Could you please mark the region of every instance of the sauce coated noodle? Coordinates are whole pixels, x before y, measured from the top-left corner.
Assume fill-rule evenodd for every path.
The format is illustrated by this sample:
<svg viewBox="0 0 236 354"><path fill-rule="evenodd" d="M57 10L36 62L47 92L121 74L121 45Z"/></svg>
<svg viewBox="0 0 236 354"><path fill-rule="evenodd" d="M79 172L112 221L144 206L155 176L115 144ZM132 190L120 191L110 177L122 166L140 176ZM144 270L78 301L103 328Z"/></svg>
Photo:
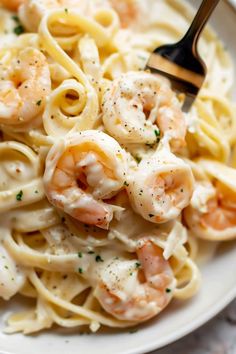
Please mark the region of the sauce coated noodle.
<svg viewBox="0 0 236 354"><path fill-rule="evenodd" d="M143 71L150 52L161 44L177 41L186 30L192 18L192 11L183 1L155 0L98 0L94 1L56 0L1 1L0 9L0 132L0 297L7 301L17 294L35 300L35 306L22 312L12 314L7 321L6 333L22 332L27 334L50 328L54 324L69 328L87 325L95 333L102 325L117 328L135 326L157 315L174 299L186 300L195 295L202 283L196 259L201 251L200 237L212 241L222 241L236 238L236 182L235 170L228 162L236 140L236 123L235 108L230 95L233 82L233 69L230 57L214 33L208 28L201 39L200 51L208 66L208 77L190 113L184 114L181 109L181 103L167 81Z"/></svg>

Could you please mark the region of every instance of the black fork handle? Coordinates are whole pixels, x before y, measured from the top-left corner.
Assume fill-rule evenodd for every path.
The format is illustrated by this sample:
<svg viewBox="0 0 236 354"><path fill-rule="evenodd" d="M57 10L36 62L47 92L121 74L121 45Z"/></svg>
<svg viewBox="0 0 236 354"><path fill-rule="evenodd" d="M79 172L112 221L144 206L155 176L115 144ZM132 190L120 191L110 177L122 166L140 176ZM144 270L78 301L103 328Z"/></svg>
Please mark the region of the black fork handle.
<svg viewBox="0 0 236 354"><path fill-rule="evenodd" d="M183 40L187 40L193 45L191 46L196 46L199 37L207 22L213 11L218 4L220 0L203 0L199 9L189 29L183 39Z"/></svg>

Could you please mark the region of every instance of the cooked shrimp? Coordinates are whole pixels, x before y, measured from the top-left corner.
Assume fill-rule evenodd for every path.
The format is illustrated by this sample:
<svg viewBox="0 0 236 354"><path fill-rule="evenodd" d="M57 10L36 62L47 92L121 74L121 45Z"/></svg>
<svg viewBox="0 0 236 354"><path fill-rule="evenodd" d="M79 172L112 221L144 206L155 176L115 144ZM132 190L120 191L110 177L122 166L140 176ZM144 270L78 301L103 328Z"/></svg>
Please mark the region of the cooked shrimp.
<svg viewBox="0 0 236 354"><path fill-rule="evenodd" d="M135 211L145 219L154 223L163 223L176 218L189 203L193 192L193 176L190 167L181 159L172 154L168 148L164 146L159 150L150 158L143 159L131 175L127 189L131 203Z"/></svg>
<svg viewBox="0 0 236 354"><path fill-rule="evenodd" d="M88 131L77 133L58 142L53 146L47 157L44 181L46 194L50 202L58 208L63 210L74 218L84 223L107 229L115 211L121 208L118 208L105 202L123 188L126 177L126 154L124 151L114 139L99 131Z"/></svg>
<svg viewBox="0 0 236 354"><path fill-rule="evenodd" d="M120 76L111 83L111 87L105 92L103 100L103 121L108 132L118 140L123 143L133 143L154 144L159 139L159 135L169 136L172 148L176 150L185 144L186 126L185 120L176 97L166 81L154 75L144 72L130 72Z"/></svg>
<svg viewBox="0 0 236 354"><path fill-rule="evenodd" d="M110 3L113 8L118 14L120 18L121 26L121 27L125 28L129 27L132 23L136 23L139 22L140 18L142 18L142 12L138 3L137 0L118 0L120 1L114 0L109 0Z"/></svg>
<svg viewBox="0 0 236 354"><path fill-rule="evenodd" d="M99 283L95 290L95 295L103 308L109 313L118 319L126 321L143 322L155 316L165 308L172 298L176 283L172 270L168 262L163 258L163 250L148 240L143 240L137 250L138 261L134 260L127 261L123 260L113 260L105 264L101 273Z"/></svg>
<svg viewBox="0 0 236 354"><path fill-rule="evenodd" d="M27 48L20 51L19 54L6 74L6 79L0 81L0 123L6 125L20 125L28 122L34 119L43 111L45 104L47 95L50 93L51 85L49 67L43 54L39 50L31 48Z"/></svg>
<svg viewBox="0 0 236 354"><path fill-rule="evenodd" d="M236 191L233 191L228 187L219 181L215 181L214 186L209 182L201 185L201 189L196 187L191 205L184 210L184 219L187 225L196 236L200 238L212 240L227 240L236 238ZM204 198L205 194L205 202L203 207L201 209L198 204L194 203L194 199L199 198Z"/></svg>
<svg viewBox="0 0 236 354"><path fill-rule="evenodd" d="M0 4L1 4L6 8L11 11L15 11L16 12L18 10L19 6L25 2L25 0L0 0Z"/></svg>
<svg viewBox="0 0 236 354"><path fill-rule="evenodd" d="M217 241L235 239L236 237L236 170L232 168L214 160L201 158L191 163L194 174L196 180L194 192L189 206L184 210L183 215L184 221L192 232L198 237L204 239ZM201 173L196 173L197 171L201 171Z"/></svg>
<svg viewBox="0 0 236 354"><path fill-rule="evenodd" d="M26 29L33 32L36 32L43 16L44 16L46 12L50 10L59 8L74 9L79 10L84 13L88 12L87 11L89 1L85 0L25 0L23 5L19 8L19 16L21 21Z"/></svg>

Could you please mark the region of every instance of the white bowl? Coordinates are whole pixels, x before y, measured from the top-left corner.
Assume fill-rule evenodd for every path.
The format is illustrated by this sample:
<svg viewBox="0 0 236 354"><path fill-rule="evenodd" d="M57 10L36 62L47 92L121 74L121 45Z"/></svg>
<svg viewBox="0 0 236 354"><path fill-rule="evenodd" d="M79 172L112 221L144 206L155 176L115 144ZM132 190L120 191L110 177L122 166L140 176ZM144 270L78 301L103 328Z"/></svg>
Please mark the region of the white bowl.
<svg viewBox="0 0 236 354"><path fill-rule="evenodd" d="M10 336L0 333L0 353L23 354L41 354L44 352L48 354L73 354L77 353L84 354L142 354L149 351L157 349L174 341L184 336L203 324L210 319L225 307L236 295L236 243L228 243L215 255L213 259L202 267L203 281L203 285L198 295L188 302L181 302L174 301L164 313L159 316L154 320L142 327L135 333L111 331L110 332L79 336L76 332L72 334L68 331L57 329L34 336L30 336L26 337L20 334ZM228 48L231 52L236 66L236 44L235 37L236 13L228 4L221 2L214 15L213 21L213 25ZM2 318L2 323L0 320L0 330L4 328L3 319L6 312L11 309L15 304L0 302L0 318ZM196 4L196 0L192 0L192 4Z"/></svg>

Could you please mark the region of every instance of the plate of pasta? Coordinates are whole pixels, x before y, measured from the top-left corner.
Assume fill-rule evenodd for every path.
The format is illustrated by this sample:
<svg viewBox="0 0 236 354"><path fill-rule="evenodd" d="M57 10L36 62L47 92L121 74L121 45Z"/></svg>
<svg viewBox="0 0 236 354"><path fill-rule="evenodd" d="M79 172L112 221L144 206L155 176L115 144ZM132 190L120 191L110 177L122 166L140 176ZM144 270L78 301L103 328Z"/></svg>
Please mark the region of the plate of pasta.
<svg viewBox="0 0 236 354"><path fill-rule="evenodd" d="M168 81L144 70L151 51L159 45L178 41L185 32L194 14L193 8L183 0L0 0L0 18L0 352L12 354L40 353L44 350L49 353L89 353L138 354L159 348L187 334L214 316L236 296L236 117L234 63L236 48L233 38L236 14L228 3L221 2L213 19L214 30L207 26L199 43L199 50L208 68L208 76L189 114L182 111L183 97L172 90Z"/></svg>

